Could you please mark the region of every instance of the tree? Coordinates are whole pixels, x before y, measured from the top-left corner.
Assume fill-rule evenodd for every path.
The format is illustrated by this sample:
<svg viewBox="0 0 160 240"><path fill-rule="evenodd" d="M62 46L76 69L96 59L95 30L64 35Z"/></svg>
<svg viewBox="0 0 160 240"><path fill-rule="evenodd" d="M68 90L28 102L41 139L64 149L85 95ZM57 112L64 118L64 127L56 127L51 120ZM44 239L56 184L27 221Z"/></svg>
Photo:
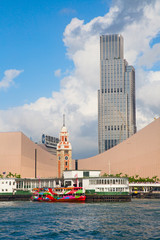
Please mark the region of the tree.
<svg viewBox="0 0 160 240"><path fill-rule="evenodd" d="M108 175L109 174L105 173L101 176L106 177L108 177Z"/></svg>
<svg viewBox="0 0 160 240"><path fill-rule="evenodd" d="M114 175L117 177L121 177L122 173L120 173L118 174Z"/></svg>

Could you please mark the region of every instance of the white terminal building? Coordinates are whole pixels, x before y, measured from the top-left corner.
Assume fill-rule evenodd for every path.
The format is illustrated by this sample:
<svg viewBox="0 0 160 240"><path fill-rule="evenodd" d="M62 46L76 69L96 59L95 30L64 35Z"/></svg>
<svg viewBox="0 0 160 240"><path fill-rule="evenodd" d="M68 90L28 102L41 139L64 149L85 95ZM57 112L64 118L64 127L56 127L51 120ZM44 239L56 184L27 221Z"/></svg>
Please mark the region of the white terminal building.
<svg viewBox="0 0 160 240"><path fill-rule="evenodd" d="M129 193L129 186L128 179L126 178L104 177L100 177L100 170L67 170L63 172L63 178L16 178L10 179L6 178L4 179L0 179L0 194L11 193L15 193L18 191L31 191L35 188L50 187L50 188L61 187L74 187L78 186L79 187L83 187L85 192L92 193Z"/></svg>
<svg viewBox="0 0 160 240"><path fill-rule="evenodd" d="M129 183L128 178L118 177L100 177L100 170L68 170L64 171L63 178L4 178L0 179L0 195L5 194L15 194L21 191L27 192L31 192L34 188L51 187L49 188L66 187L73 187L77 186L79 187L83 187L85 192L89 194L99 193L100 194L118 194L141 193L148 192L156 190L156 191L160 191L160 183Z"/></svg>

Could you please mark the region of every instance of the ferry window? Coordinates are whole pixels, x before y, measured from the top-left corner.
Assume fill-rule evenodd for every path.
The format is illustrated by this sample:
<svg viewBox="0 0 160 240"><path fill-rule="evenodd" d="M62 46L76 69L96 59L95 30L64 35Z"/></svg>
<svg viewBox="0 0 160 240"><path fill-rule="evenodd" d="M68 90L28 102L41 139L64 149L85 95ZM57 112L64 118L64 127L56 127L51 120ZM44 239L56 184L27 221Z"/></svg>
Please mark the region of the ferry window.
<svg viewBox="0 0 160 240"><path fill-rule="evenodd" d="M113 180L113 184L115 184L115 180Z"/></svg>
<svg viewBox="0 0 160 240"><path fill-rule="evenodd" d="M1 183L4 184L4 182Z"/></svg>
<svg viewBox="0 0 160 240"><path fill-rule="evenodd" d="M8 189L5 190L8 191Z"/></svg>
<svg viewBox="0 0 160 240"><path fill-rule="evenodd" d="M6 181L6 185L8 182L9 181Z"/></svg>
<svg viewBox="0 0 160 240"><path fill-rule="evenodd" d="M13 182L13 185L15 185L15 182Z"/></svg>
<svg viewBox="0 0 160 240"><path fill-rule="evenodd" d="M9 185L11 185L11 181L9 181Z"/></svg>
<svg viewBox="0 0 160 240"><path fill-rule="evenodd" d="M4 189L1 190L4 191Z"/></svg>

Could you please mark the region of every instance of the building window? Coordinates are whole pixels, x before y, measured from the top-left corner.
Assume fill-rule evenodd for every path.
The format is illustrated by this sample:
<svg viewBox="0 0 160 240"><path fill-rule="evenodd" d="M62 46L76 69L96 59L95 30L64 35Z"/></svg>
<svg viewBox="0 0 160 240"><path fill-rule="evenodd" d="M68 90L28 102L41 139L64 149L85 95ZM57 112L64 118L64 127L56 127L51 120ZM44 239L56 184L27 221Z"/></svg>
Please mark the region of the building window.
<svg viewBox="0 0 160 240"><path fill-rule="evenodd" d="M68 160L68 156L65 156L65 160Z"/></svg>
<svg viewBox="0 0 160 240"><path fill-rule="evenodd" d="M68 162L65 162L66 167L68 164Z"/></svg>
<svg viewBox="0 0 160 240"><path fill-rule="evenodd" d="M83 177L89 177L89 172L83 172Z"/></svg>

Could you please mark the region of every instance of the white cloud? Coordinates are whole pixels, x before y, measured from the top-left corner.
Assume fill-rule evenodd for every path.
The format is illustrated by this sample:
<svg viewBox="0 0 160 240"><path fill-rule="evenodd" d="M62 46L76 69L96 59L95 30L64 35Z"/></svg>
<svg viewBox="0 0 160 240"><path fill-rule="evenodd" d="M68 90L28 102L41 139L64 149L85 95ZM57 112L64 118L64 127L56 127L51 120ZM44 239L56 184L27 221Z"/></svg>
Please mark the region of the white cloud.
<svg viewBox="0 0 160 240"><path fill-rule="evenodd" d="M136 1L120 1L114 1L114 4L105 16L92 19L90 22L85 24L83 20L75 18L67 25L64 34L64 42L68 53L66 53L73 62L75 67L72 72L61 80L61 88L59 92L53 92L51 98L40 98L35 102L18 108L10 109L6 111L1 111L0 118L0 131L15 131L20 130L37 140L40 139L42 133L58 136L62 123L62 114L66 113L66 124L69 130L70 138L73 148L73 157L77 158L90 156L97 153L97 131L98 126L97 121L97 91L99 88L99 83L100 79L99 74L99 37L101 34L116 33L120 33L124 36L125 44L125 57L129 63L135 66L136 70L137 102L137 124L139 129L148 124L159 111L158 107L160 103L159 93L160 91L159 82L159 72L149 71L145 72L143 69L144 61L146 66L152 66L159 58L159 51L156 45L151 49L149 44L151 39L156 36L160 28L160 1ZM60 75L61 72L59 68L54 73Z"/></svg>
<svg viewBox="0 0 160 240"><path fill-rule="evenodd" d="M0 82L0 89L4 89L8 88L14 83L13 79L20 75L21 72L23 72L23 70L9 69L11 70L7 70L4 72L4 76L3 78Z"/></svg>
<svg viewBox="0 0 160 240"><path fill-rule="evenodd" d="M57 77L61 77L61 69L58 69L54 71L54 75Z"/></svg>
<svg viewBox="0 0 160 240"><path fill-rule="evenodd" d="M145 66L145 67L149 68L153 67L154 63L158 62L159 60L160 62L160 43L156 44L151 48L148 48L144 53L139 59L139 62L138 62L141 66Z"/></svg>
<svg viewBox="0 0 160 240"><path fill-rule="evenodd" d="M145 85L144 85L140 88L137 91L137 95L138 101L141 101L141 104L148 108L156 111L155 114L157 114L159 110L160 102L160 71L155 72L151 71L150 71L146 73L145 74Z"/></svg>

